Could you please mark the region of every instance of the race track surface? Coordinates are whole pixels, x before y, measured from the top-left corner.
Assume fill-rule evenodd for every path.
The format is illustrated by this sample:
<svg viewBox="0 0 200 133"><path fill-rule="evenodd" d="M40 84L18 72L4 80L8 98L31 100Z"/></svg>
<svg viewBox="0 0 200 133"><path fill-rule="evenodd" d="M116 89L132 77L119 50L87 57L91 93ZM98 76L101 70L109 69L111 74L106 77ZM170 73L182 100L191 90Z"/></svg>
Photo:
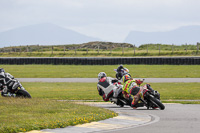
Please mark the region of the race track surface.
<svg viewBox="0 0 200 133"><path fill-rule="evenodd" d="M166 108L165 110L146 110L146 108L142 108L135 110L128 108L118 108L113 110L117 111L121 111L122 110L127 112L128 113L138 113L138 112L150 115L151 117L152 115L152 120L160 118L159 119L159 120L155 122L149 124L143 125L136 127L124 129L109 131L107 132L110 133L128 133L132 132L139 133L196 133L200 131L200 115L199 111L200 109L200 105L179 104L165 104ZM103 107L110 108L109 106L105 106Z"/></svg>

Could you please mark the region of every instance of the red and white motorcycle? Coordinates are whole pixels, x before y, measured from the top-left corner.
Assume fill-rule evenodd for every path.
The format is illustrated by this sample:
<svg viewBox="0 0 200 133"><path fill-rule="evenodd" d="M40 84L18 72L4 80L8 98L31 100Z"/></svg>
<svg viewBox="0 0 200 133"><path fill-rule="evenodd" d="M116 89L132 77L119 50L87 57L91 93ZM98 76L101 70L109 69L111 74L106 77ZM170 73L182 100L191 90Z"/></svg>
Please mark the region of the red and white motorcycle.
<svg viewBox="0 0 200 133"><path fill-rule="evenodd" d="M147 85L142 86L139 88L141 88L141 92L140 101L144 103L144 104L147 108L147 109L151 108L153 109L158 108L162 110L166 109L165 108L165 107L160 100L160 96L159 92L154 90L155 91L151 91L147 89Z"/></svg>

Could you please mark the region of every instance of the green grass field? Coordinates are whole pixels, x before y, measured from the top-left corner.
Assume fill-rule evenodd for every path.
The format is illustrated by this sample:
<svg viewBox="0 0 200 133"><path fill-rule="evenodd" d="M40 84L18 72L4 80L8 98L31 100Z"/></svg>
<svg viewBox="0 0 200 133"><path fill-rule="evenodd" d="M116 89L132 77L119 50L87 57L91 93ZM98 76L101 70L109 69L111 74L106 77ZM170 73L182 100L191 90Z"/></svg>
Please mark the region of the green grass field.
<svg viewBox="0 0 200 133"><path fill-rule="evenodd" d="M24 86L32 96L32 97L37 98L43 98L61 100L93 100L102 101L102 99L98 94L96 87L97 83L40 83L30 83L27 82L23 83ZM200 83L151 83L152 88L160 92L161 96L161 100L199 100L200 98Z"/></svg>
<svg viewBox="0 0 200 133"><path fill-rule="evenodd" d="M87 78L97 78L98 73L102 71L106 72L107 76L115 77L115 73L114 69L115 69L119 66L117 65L1 65L0 67L6 69L4 70L10 73L17 78ZM200 65L124 65L124 67L128 68L132 77L143 78L200 78Z"/></svg>
<svg viewBox="0 0 200 133"><path fill-rule="evenodd" d="M51 100L43 98L22 99L16 98L4 98L0 97L0 111L1 109L0 118L0 132L3 133L11 133L24 132L32 130L38 130L50 128L63 128L61 127L71 126L84 123L88 123L88 122L101 120L116 116L117 114L109 110L108 110L101 108L84 105L72 103L73 102L63 101L59 101Z"/></svg>

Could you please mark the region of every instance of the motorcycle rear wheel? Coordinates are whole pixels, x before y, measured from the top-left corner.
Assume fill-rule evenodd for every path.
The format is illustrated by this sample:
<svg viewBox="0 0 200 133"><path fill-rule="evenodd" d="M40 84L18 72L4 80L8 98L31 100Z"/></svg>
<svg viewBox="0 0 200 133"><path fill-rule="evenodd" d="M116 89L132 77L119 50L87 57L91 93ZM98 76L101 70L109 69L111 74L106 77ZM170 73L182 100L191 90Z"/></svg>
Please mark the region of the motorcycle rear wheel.
<svg viewBox="0 0 200 133"><path fill-rule="evenodd" d="M150 100L152 103L153 104L158 107L162 110L166 109L165 108L165 107L159 100L152 96L148 97L150 98Z"/></svg>
<svg viewBox="0 0 200 133"><path fill-rule="evenodd" d="M21 90L21 89L17 91L16 96L17 97L30 98L31 98L31 95L25 90Z"/></svg>

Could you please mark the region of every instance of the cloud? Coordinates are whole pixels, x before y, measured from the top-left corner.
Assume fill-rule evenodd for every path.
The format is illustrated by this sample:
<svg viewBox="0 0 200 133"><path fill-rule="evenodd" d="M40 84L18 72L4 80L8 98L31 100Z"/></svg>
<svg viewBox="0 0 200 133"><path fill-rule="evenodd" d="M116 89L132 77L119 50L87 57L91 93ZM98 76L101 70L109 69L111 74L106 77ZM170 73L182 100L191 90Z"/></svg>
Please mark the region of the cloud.
<svg viewBox="0 0 200 133"><path fill-rule="evenodd" d="M199 4L200 6L200 1L194 0L126 0L1 0L0 3L0 32L10 29L22 26L40 23L52 23L64 27L69 28L76 31L108 40L123 40L123 37L127 35L129 31L133 30L142 31L164 31L173 29L181 26L188 25L200 25L200 17L199 13L200 11Z"/></svg>

